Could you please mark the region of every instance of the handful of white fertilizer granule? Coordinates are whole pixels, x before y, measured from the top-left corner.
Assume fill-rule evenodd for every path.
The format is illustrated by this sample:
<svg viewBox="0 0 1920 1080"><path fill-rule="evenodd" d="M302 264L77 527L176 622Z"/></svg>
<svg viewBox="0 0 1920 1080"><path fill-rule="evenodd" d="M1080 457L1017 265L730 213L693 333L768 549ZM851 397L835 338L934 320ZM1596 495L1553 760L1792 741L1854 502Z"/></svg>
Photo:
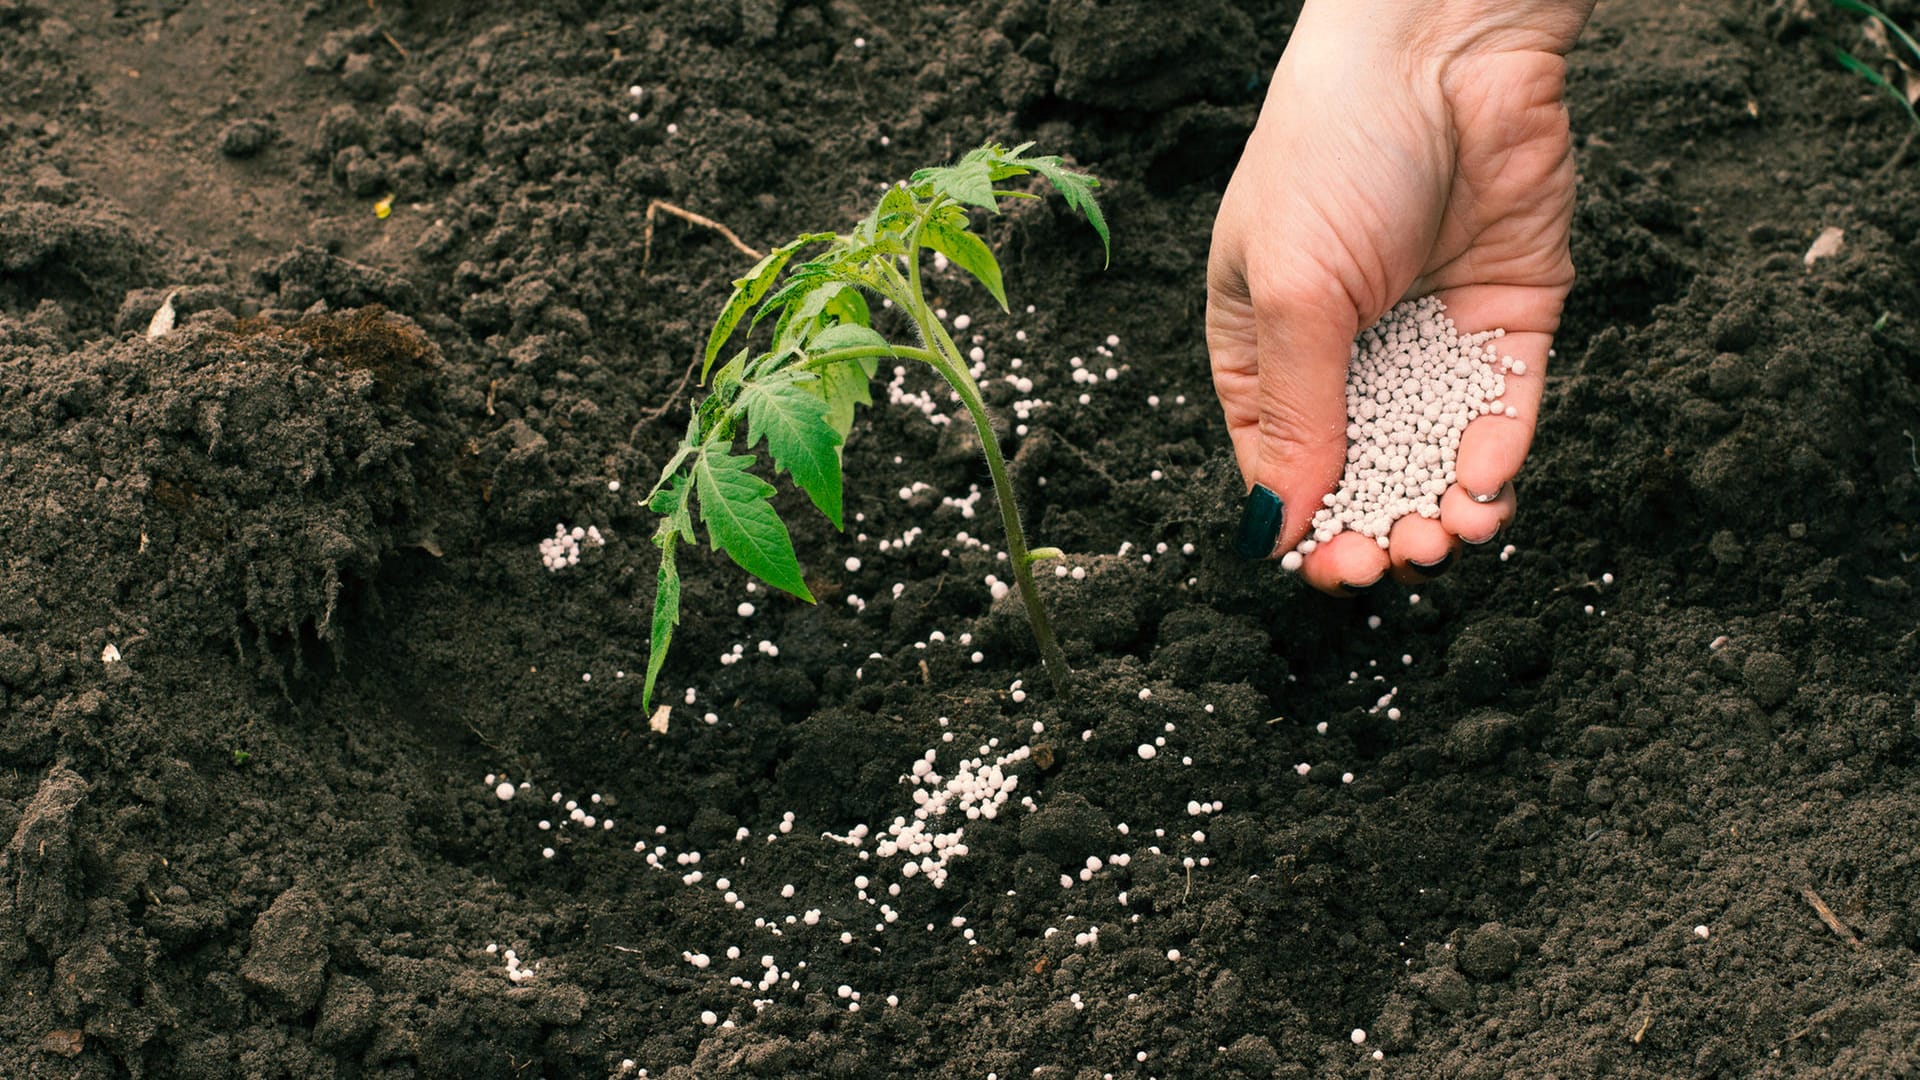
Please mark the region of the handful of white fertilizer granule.
<svg viewBox="0 0 1920 1080"><path fill-rule="evenodd" d="M1431 296L1400 303L1354 341L1346 384L1348 453L1340 489L1326 497L1312 520L1312 534L1297 546L1302 555L1346 530L1370 537L1386 549L1392 524L1407 513L1438 519L1440 497L1455 480L1456 455L1467 423L1484 414L1518 415L1516 409L1503 403L1506 373L1525 374L1523 362L1497 356L1488 343L1504 336L1503 328L1460 336L1441 301Z"/></svg>

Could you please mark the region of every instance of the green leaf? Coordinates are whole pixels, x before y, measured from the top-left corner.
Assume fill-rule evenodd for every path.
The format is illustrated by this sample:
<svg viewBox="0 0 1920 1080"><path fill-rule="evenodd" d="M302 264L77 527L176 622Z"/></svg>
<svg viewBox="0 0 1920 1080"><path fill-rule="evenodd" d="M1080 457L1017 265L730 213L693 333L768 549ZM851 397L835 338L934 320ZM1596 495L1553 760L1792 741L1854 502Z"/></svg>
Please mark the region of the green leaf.
<svg viewBox="0 0 1920 1080"><path fill-rule="evenodd" d="M971 229L971 220L968 210L961 205L949 203L941 206L928 215L929 220L941 222L949 226L961 229Z"/></svg>
<svg viewBox="0 0 1920 1080"><path fill-rule="evenodd" d="M807 351L811 354L818 355L838 349L865 346L891 348L890 344L881 334L870 327L859 323L839 323L822 330L812 338Z"/></svg>
<svg viewBox="0 0 1920 1080"><path fill-rule="evenodd" d="M704 355L701 378L703 384L720 350L745 314L770 288L780 272L800 249L808 244L835 238L832 233L814 233L803 235L769 253L744 276L734 281L734 290L711 331Z"/></svg>
<svg viewBox="0 0 1920 1080"><path fill-rule="evenodd" d="M738 383L745 368L751 349L743 348L713 376L712 385L716 391L729 384Z"/></svg>
<svg viewBox="0 0 1920 1080"><path fill-rule="evenodd" d="M934 218L924 224L920 235L922 244L942 254L982 282L1004 310L1008 310L1001 270L992 252L985 242L971 232L953 226Z"/></svg>
<svg viewBox="0 0 1920 1080"><path fill-rule="evenodd" d="M681 473L673 476L671 480L650 502L650 508L667 519L662 525L660 531L670 528L689 542L693 542L695 534L692 522L689 497L692 481L689 475ZM659 531L654 542L659 543Z"/></svg>
<svg viewBox="0 0 1920 1080"><path fill-rule="evenodd" d="M1836 46L1834 52L1837 58L1845 67L1859 75L1890 96L1904 108L1917 127L1920 127L1920 111L1916 111L1914 105L1906 99L1905 95L1876 70Z"/></svg>
<svg viewBox="0 0 1920 1080"><path fill-rule="evenodd" d="M789 533L769 501L775 488L746 470L755 460L752 456L706 453L697 458L692 471L702 520L706 524L712 547L726 552L736 564L765 583L811 603L813 599L802 578Z"/></svg>
<svg viewBox="0 0 1920 1080"><path fill-rule="evenodd" d="M698 451L698 443L687 442L681 445L662 473L661 477L647 501L649 508L657 514L668 516L686 513L686 494L688 478L685 474L677 473L680 467L690 455ZM691 538L692 532L690 526L680 531Z"/></svg>
<svg viewBox="0 0 1920 1080"><path fill-rule="evenodd" d="M777 470L786 470L837 530L842 528L841 434L828 422L828 404L822 397L807 390L793 377L783 377L750 385L740 401L748 416L747 449L751 450L764 437Z"/></svg>
<svg viewBox="0 0 1920 1080"><path fill-rule="evenodd" d="M1070 207L1082 213L1101 239L1107 262L1110 266L1111 251L1108 227L1093 192L1100 182L1090 175L1065 168L1057 156L1038 157L1020 162L1042 175L1064 198Z"/></svg>
<svg viewBox="0 0 1920 1080"><path fill-rule="evenodd" d="M834 319L840 324L871 325L871 315L869 305L859 288L849 286L833 291L821 314Z"/></svg>
<svg viewBox="0 0 1920 1080"><path fill-rule="evenodd" d="M799 304L795 306L795 318L799 320L811 320L831 314L840 322L867 324L869 320L867 307L857 288L844 282L835 281L811 293Z"/></svg>
<svg viewBox="0 0 1920 1080"><path fill-rule="evenodd" d="M878 357L865 357L860 359L829 364L820 370L818 380L801 384L802 388L821 397L827 405L826 421L844 440L850 432L856 407L872 405L870 382L878 369Z"/></svg>
<svg viewBox="0 0 1920 1080"><path fill-rule="evenodd" d="M643 692L643 711L651 712L651 697L669 650L674 630L679 620L681 591L676 565L676 547L678 534L663 522L662 534L655 541L662 548L662 559L658 575L647 668Z"/></svg>
<svg viewBox="0 0 1920 1080"><path fill-rule="evenodd" d="M901 226L911 221L916 210L912 194L904 187L890 186L865 223L872 233L876 235L890 228Z"/></svg>
<svg viewBox="0 0 1920 1080"><path fill-rule="evenodd" d="M839 293L833 286L872 287L872 275L868 267L874 259L904 252L904 243L890 235L881 243L839 247L820 258L794 268L786 282L764 301L754 318L754 325L776 309L783 313L776 327L776 338L789 333L801 317L793 308L823 290ZM826 297L817 302L826 303Z"/></svg>
<svg viewBox="0 0 1920 1080"><path fill-rule="evenodd" d="M810 264L796 269L779 289L765 299L753 316L750 328L757 327L766 316L776 311L782 312L781 326L785 324L794 304L835 279L833 271L827 267Z"/></svg>
<svg viewBox="0 0 1920 1080"><path fill-rule="evenodd" d="M992 164L971 152L955 165L921 170L912 175L913 184L929 183L934 194L943 195L959 203L997 211L993 190Z"/></svg>
<svg viewBox="0 0 1920 1080"><path fill-rule="evenodd" d="M670 647L674 629L679 621L680 599L680 583L676 566L676 545L680 539L691 541L694 536L688 497L691 481L687 474L677 473L649 499L649 507L663 517L652 540L662 551L662 561L658 576L647 672L643 692L643 707L651 711L651 696Z"/></svg>
<svg viewBox="0 0 1920 1080"><path fill-rule="evenodd" d="M872 404L869 383L878 368L879 358L870 356L855 360L832 363L817 369L818 379L796 384L802 389L822 399L826 406L826 421L843 440L850 433L855 407ZM866 346L888 348L889 343L868 325L870 313L864 298L856 288L842 287L834 296L820 301L819 321L831 318L839 320L813 333L806 345L807 352L815 356L843 348ZM829 290L822 290L816 297L826 296ZM813 304L816 298L810 297L807 304Z"/></svg>
<svg viewBox="0 0 1920 1080"><path fill-rule="evenodd" d="M790 365L792 361L804 357L804 353L795 343L785 343L758 358L749 366L746 376L747 382L756 382Z"/></svg>
<svg viewBox="0 0 1920 1080"><path fill-rule="evenodd" d="M781 326L788 321L787 314L795 304L818 290L834 283L859 280L859 269L866 256L850 247L837 247L823 256L794 268L786 281L764 301L754 317L752 325L756 326L769 314L777 310L783 312Z"/></svg>
<svg viewBox="0 0 1920 1080"><path fill-rule="evenodd" d="M775 333L776 344L792 343L804 347L830 318L833 322L869 325L870 311L858 288L843 281L835 280L822 285L785 310Z"/></svg>
<svg viewBox="0 0 1920 1080"><path fill-rule="evenodd" d="M1869 4L1856 0L1831 0L1835 5L1841 9L1879 21L1907 47L1915 55L1916 59L1920 59L1920 43L1886 14Z"/></svg>

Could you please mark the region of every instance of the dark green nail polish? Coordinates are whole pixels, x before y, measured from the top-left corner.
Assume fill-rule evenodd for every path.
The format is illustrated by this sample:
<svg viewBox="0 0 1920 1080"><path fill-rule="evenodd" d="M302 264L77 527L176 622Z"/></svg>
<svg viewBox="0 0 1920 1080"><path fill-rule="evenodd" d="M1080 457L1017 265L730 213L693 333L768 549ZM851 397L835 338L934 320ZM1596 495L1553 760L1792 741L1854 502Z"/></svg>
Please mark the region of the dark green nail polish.
<svg viewBox="0 0 1920 1080"><path fill-rule="evenodd" d="M1283 503L1275 492L1263 485L1256 484L1248 495L1234 541L1234 552L1242 558L1253 560L1267 558L1272 554L1282 523Z"/></svg>

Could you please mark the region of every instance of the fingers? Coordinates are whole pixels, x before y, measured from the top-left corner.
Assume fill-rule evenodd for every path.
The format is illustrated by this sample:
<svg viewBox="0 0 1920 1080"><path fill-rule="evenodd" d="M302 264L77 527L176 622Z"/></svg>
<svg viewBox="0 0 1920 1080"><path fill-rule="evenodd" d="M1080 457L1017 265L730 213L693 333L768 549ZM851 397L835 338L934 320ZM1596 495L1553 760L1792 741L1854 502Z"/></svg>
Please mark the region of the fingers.
<svg viewBox="0 0 1920 1080"><path fill-rule="evenodd" d="M1347 446L1345 385L1358 319L1351 300L1335 288L1320 296L1280 286L1255 295L1260 369L1259 380L1261 451L1255 478L1276 492L1288 508L1279 539L1280 550L1290 550L1308 535L1313 516L1323 507L1323 498L1335 491L1345 467Z"/></svg>
<svg viewBox="0 0 1920 1080"><path fill-rule="evenodd" d="M1305 304L1300 290L1264 290L1264 306L1256 304L1254 287L1238 291L1217 290L1208 317L1216 380L1245 479L1277 496L1283 510L1263 491L1250 500L1242 531L1242 553L1256 559L1291 550L1307 535L1322 498L1338 485L1346 457L1344 386L1352 335L1346 324L1328 317L1328 311L1352 311L1331 298ZM1515 514L1512 481L1527 456L1540 407L1550 332L1520 329L1493 340L1494 350L1512 360L1496 410L1467 425L1456 461L1456 483L1443 495L1439 519L1409 515L1396 522L1385 546L1362 535L1344 533L1306 553L1298 567L1307 583L1341 596L1387 578L1413 585L1445 571L1462 544L1490 541ZM1495 319L1536 325L1540 293L1526 288L1475 287L1455 290L1451 314L1462 333L1477 333ZM1265 530L1249 541L1248 526L1258 519ZM1268 517L1257 518L1256 503L1266 508Z"/></svg>
<svg viewBox="0 0 1920 1080"><path fill-rule="evenodd" d="M1206 333L1215 388L1246 488L1257 484L1262 451L1261 444L1258 340L1251 298L1241 271L1230 264L1228 255L1223 252L1220 237L1216 235L1210 265ZM1244 520L1235 548L1244 558L1269 558L1277 545L1278 529L1263 521ZM1254 518L1253 498L1250 494L1247 518Z"/></svg>
<svg viewBox="0 0 1920 1080"><path fill-rule="evenodd" d="M1301 577L1316 589L1337 596L1352 596L1355 592L1383 582L1389 570L1388 553L1374 540L1355 532L1344 532L1319 545L1305 557L1300 570Z"/></svg>
<svg viewBox="0 0 1920 1080"><path fill-rule="evenodd" d="M1491 542L1514 516L1517 504L1513 486L1509 483L1499 488L1496 497L1487 502L1477 501L1460 483L1450 487L1441 497L1441 523L1448 532L1470 545L1479 545Z"/></svg>
<svg viewBox="0 0 1920 1080"><path fill-rule="evenodd" d="M1290 284L1248 280L1243 271L1221 268L1210 283L1207 328L1214 378L1243 478L1248 486L1260 485L1277 495L1282 507L1271 544L1265 552L1241 551L1256 558L1291 549L1308 534L1313 515L1340 479L1346 452L1345 378L1358 317L1351 302L1335 288L1304 289Z"/></svg>
<svg viewBox="0 0 1920 1080"><path fill-rule="evenodd" d="M1511 521L1518 507L1512 484L1502 485L1494 499L1479 503L1460 484L1454 484L1441 498L1441 515L1437 521L1414 514L1404 515L1390 530L1388 547L1356 532L1342 532L1307 554L1300 568L1301 578L1314 588L1335 596L1351 596L1390 578L1403 584L1420 584L1448 570L1464 544L1477 545L1493 541Z"/></svg>
<svg viewBox="0 0 1920 1080"><path fill-rule="evenodd" d="M1303 560L1301 575L1311 586L1334 595L1348 596L1390 578L1404 584L1419 584L1447 570L1459 547L1458 539L1441 521L1414 514L1403 516L1390 530L1388 548L1359 533L1345 532L1318 546Z"/></svg>
<svg viewBox="0 0 1920 1080"><path fill-rule="evenodd" d="M1441 291L1439 295L1459 331L1464 335L1496 327L1506 328L1505 335L1489 343L1500 356L1514 360L1513 370L1504 375L1505 388L1499 411L1478 417L1463 431L1456 459L1456 481L1472 495L1492 498L1517 475L1528 454L1538 419L1549 352L1564 290L1557 287L1472 286Z"/></svg>
<svg viewBox="0 0 1920 1080"><path fill-rule="evenodd" d="M1439 520L1411 514L1402 517L1391 529L1389 555L1394 579L1405 584L1418 584L1442 573L1449 567L1459 547L1458 539Z"/></svg>

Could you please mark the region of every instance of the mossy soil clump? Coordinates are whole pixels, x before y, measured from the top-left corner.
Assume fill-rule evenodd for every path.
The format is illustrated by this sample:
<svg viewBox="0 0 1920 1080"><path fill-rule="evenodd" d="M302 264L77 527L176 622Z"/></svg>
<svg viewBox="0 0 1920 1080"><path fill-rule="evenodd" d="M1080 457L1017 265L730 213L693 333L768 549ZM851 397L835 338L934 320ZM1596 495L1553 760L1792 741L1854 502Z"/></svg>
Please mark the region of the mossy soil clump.
<svg viewBox="0 0 1920 1080"><path fill-rule="evenodd" d="M1296 8L1231 2L1164 34L1154 5L1016 2L968 9L749 1L569 7L320 4L298 11L0 8L0 737L0 1076L1045 1076L1884 1076L1915 1070L1920 751L1914 587L1920 576L1920 201L1897 110L1830 62L1823 41L1853 31L1791 7L1714 15L1649 3L1604 4L1572 60L1579 268L1514 526L1422 589L1335 602L1227 552L1240 489L1208 382L1201 322L1207 229ZM796 511L815 607L754 592L705 551L683 557L686 620L663 682L665 732L639 708L655 562L640 497L686 427L684 377L743 257L714 233L662 217L645 252L651 198L709 215L757 245L856 218L888 178L990 139L1037 140L1107 179L1114 266L1061 208L1023 203L985 225L1018 283L1009 317L957 274L932 276L929 295L1035 386L988 385L990 406L1047 400L1005 438L1024 515L1069 557L1040 580L1077 678L1072 696L1050 691L1017 603L984 584L999 567L976 440L885 391L846 442L848 536ZM1002 760L1013 784L991 818L950 818L939 889L875 842L919 803ZM607 543L550 572L537 550L558 524L597 527ZM1806 248L1828 226L1846 230L1840 253L1806 264ZM144 335L170 295L177 328ZM236 88L210 105L206 71Z"/></svg>

